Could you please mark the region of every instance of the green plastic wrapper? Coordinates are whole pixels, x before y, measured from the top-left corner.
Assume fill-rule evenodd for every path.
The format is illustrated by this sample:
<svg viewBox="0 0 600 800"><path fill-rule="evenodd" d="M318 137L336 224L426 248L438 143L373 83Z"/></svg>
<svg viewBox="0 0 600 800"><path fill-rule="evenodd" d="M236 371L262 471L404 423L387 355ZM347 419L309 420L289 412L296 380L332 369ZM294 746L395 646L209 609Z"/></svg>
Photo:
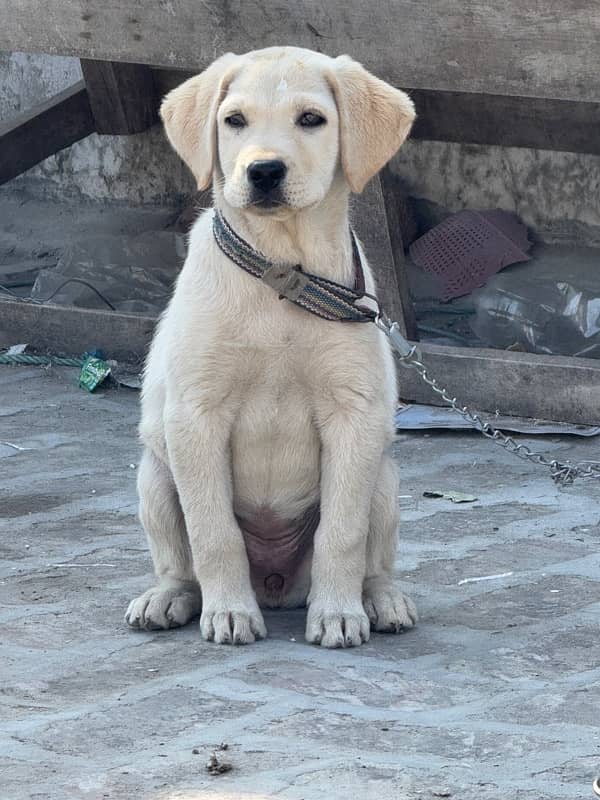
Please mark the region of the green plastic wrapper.
<svg viewBox="0 0 600 800"><path fill-rule="evenodd" d="M85 360L82 366L79 378L79 386L86 389L91 393L107 378L111 371L110 366L102 359L92 356L88 356Z"/></svg>

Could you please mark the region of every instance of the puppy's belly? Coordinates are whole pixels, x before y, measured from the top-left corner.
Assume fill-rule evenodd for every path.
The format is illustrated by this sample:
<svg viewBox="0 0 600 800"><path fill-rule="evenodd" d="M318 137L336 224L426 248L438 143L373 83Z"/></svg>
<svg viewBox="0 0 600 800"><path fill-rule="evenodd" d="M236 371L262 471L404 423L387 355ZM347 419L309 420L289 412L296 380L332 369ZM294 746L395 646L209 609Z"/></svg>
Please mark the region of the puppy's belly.
<svg viewBox="0 0 600 800"><path fill-rule="evenodd" d="M299 567L312 545L315 531L319 522L319 504L314 504L301 517L291 520L284 520L268 507L259 508L249 517L237 517L244 539L248 556L253 583L269 605L275 606L280 604L291 586Z"/></svg>

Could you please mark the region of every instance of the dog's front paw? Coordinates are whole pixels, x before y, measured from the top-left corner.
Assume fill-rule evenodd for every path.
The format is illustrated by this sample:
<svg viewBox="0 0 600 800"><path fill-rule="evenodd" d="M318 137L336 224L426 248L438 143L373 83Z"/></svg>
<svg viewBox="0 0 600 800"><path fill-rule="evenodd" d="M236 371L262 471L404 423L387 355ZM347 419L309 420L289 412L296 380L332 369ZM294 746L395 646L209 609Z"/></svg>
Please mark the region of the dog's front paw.
<svg viewBox="0 0 600 800"><path fill-rule="evenodd" d="M308 642L330 648L349 647L357 646L369 640L369 620L362 607L350 605L348 609L338 609L325 603L312 601L308 610L306 632L306 638Z"/></svg>
<svg viewBox="0 0 600 800"><path fill-rule="evenodd" d="M199 587L191 583L181 582L181 584L170 586L157 586L153 587L137 598L131 601L125 615L125 620L130 627L137 629L152 630L167 629L184 625L201 611L201 595Z"/></svg>
<svg viewBox="0 0 600 800"><path fill-rule="evenodd" d="M207 602L205 597L205 602L200 621L200 630L204 639L222 644L247 644L266 637L267 632L261 612L256 602L241 603L238 601L234 603L215 603Z"/></svg>
<svg viewBox="0 0 600 800"><path fill-rule="evenodd" d="M418 619L417 609L413 601L390 582L382 582L375 581L366 583L363 595L363 602L365 610L369 618L372 629L379 632L399 633L411 628L415 625Z"/></svg>

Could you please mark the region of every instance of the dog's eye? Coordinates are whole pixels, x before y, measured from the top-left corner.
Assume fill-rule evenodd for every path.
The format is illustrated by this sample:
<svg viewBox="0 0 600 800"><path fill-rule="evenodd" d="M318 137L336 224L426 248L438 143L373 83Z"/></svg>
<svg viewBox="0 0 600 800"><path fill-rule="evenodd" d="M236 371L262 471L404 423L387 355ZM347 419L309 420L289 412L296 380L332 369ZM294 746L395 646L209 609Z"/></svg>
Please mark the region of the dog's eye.
<svg viewBox="0 0 600 800"><path fill-rule="evenodd" d="M303 127L309 127L311 128L320 126L326 123L325 118L318 114L313 112L305 112L300 116L298 120L298 124Z"/></svg>
<svg viewBox="0 0 600 800"><path fill-rule="evenodd" d="M236 128L242 128L246 126L246 121L244 117L241 113L235 113L225 118L225 123L230 126Z"/></svg>

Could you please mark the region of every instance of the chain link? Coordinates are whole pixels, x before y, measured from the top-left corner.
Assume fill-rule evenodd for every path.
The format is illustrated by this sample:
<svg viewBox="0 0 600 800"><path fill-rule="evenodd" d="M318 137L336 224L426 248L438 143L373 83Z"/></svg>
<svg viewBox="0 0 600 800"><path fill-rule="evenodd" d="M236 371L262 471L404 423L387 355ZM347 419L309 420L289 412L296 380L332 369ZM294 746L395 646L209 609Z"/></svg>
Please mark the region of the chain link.
<svg viewBox="0 0 600 800"><path fill-rule="evenodd" d="M477 413L470 411L468 407L459 405L457 399L449 396L447 390L439 386L434 378L430 377L426 367L420 360L420 355L416 345L411 345L403 336L397 323L391 320L382 311L374 322L388 337L395 352L403 366L414 369L431 389L440 396L449 407L484 435L506 450L523 459L549 468L553 480L560 485L571 485L576 478L591 478L600 479L600 461L582 461L577 463L563 462L548 458L542 454L534 451L526 445L518 442L494 427L488 422L483 421Z"/></svg>

